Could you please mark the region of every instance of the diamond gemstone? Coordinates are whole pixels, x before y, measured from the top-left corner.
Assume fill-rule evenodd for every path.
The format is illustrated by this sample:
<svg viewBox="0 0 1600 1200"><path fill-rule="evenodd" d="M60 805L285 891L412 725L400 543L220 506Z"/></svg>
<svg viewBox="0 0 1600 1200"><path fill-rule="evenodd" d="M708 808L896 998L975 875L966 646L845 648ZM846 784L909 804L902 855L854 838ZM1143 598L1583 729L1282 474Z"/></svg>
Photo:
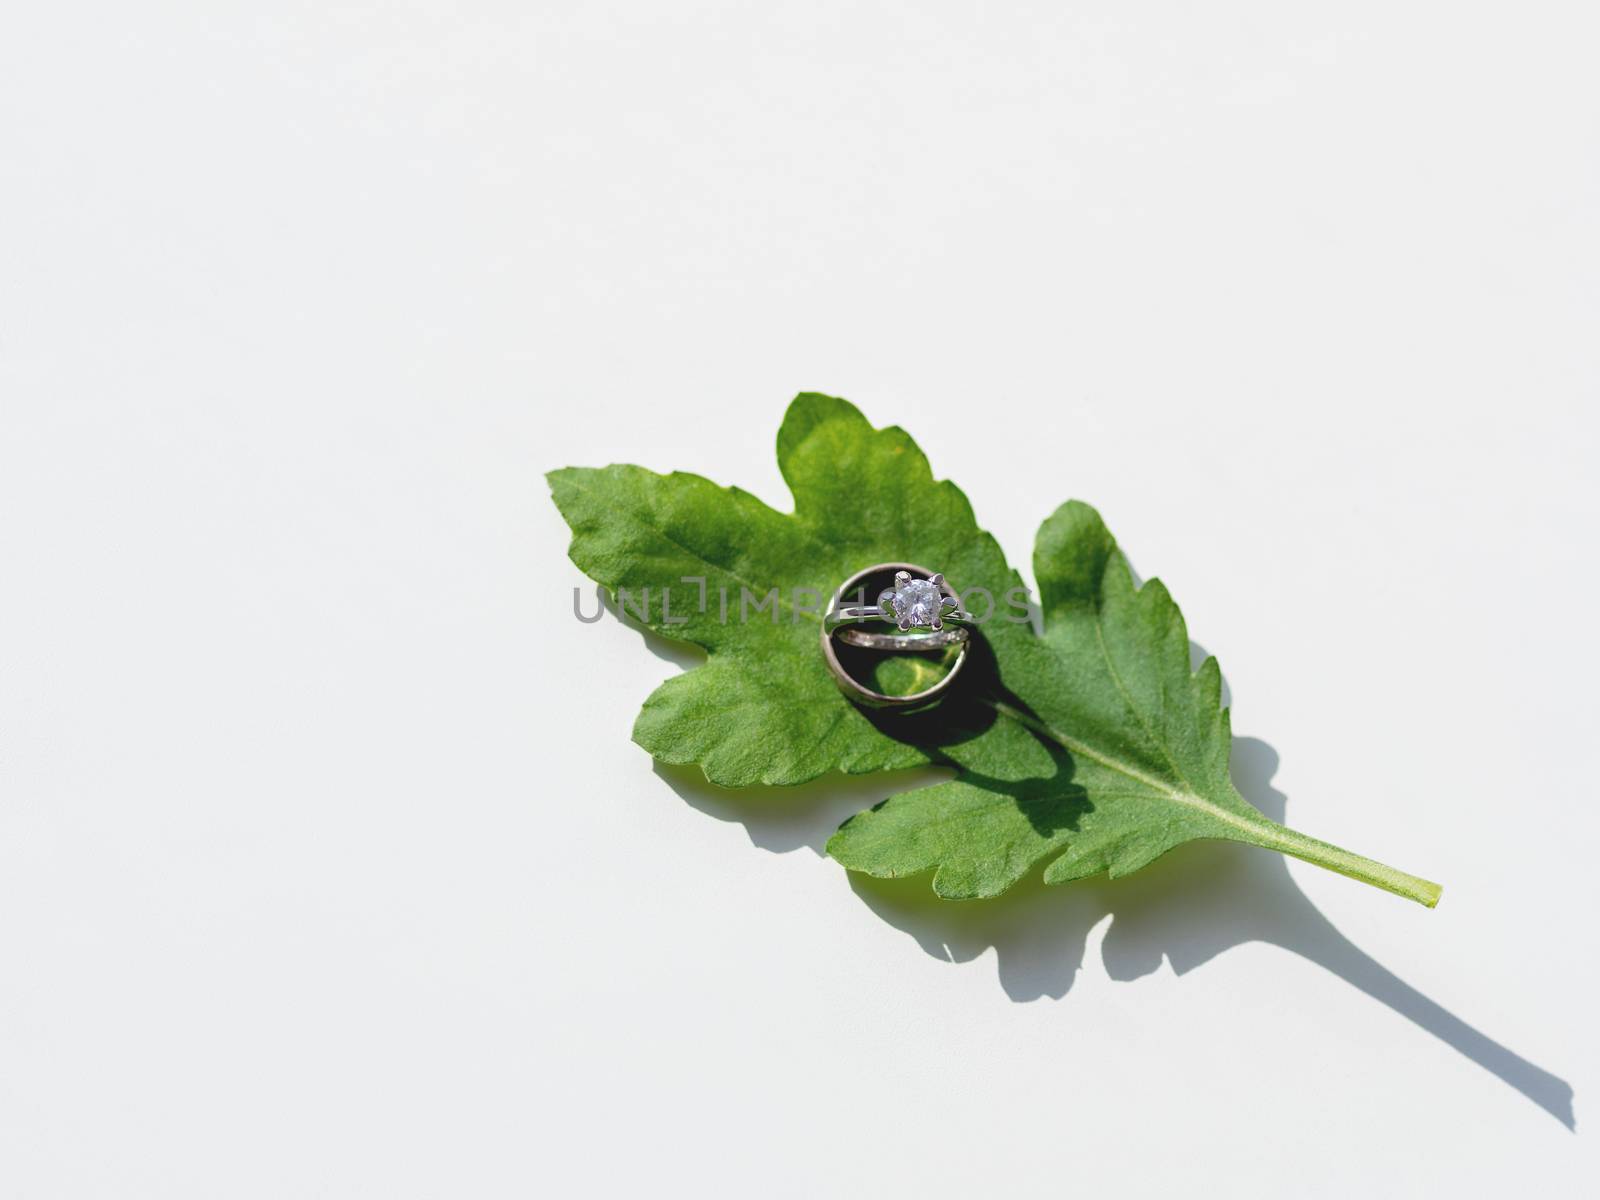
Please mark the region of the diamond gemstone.
<svg viewBox="0 0 1600 1200"><path fill-rule="evenodd" d="M902 584L893 593L891 608L897 617L918 626L930 626L935 618L940 614L942 606L942 593L940 588L928 579L912 579Z"/></svg>

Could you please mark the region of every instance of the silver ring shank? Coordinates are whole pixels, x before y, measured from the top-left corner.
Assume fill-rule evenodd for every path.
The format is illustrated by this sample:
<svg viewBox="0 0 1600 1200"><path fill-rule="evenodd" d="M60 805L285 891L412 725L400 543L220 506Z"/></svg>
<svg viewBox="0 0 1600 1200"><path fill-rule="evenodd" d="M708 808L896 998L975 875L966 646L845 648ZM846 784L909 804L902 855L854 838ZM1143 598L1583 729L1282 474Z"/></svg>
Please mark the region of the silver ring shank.
<svg viewBox="0 0 1600 1200"><path fill-rule="evenodd" d="M885 613L879 605L868 605L831 607L824 618L824 630L830 634L842 625L870 621L879 621L895 625L895 618ZM959 608L940 613L941 624L967 624L973 621L972 614Z"/></svg>
<svg viewBox="0 0 1600 1200"><path fill-rule="evenodd" d="M939 649L968 641L971 635L966 627L958 625L946 629L918 634L897 634L875 633L852 627L838 629L835 634L840 641L858 647L893 652L919 652Z"/></svg>

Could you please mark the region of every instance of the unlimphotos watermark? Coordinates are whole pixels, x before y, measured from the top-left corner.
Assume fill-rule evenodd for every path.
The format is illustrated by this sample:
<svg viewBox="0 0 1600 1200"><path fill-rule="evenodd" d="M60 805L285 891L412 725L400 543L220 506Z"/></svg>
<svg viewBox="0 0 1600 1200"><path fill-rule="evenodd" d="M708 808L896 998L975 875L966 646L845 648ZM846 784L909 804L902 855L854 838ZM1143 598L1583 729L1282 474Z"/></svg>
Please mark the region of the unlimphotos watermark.
<svg viewBox="0 0 1600 1200"><path fill-rule="evenodd" d="M786 613L790 624L797 624L804 618L821 620L831 605L846 602L865 605L869 602L863 591L846 596L805 587L787 589L771 588L760 594L741 584L735 596L726 585L711 589L707 577L683 576L673 585L615 589L614 598L617 615L632 618L642 624L670 626L688 624L694 616L715 616L717 623L726 624L766 620L779 625ZM979 625L996 619L1015 624L1029 624L1035 617L1029 589L1019 585L1006 590L998 601L991 591L979 585L959 591L959 599L972 624ZM606 610L607 590L598 583L595 587L596 606L592 614L583 612L583 588L573 587L573 614L581 623L592 624L601 620Z"/></svg>

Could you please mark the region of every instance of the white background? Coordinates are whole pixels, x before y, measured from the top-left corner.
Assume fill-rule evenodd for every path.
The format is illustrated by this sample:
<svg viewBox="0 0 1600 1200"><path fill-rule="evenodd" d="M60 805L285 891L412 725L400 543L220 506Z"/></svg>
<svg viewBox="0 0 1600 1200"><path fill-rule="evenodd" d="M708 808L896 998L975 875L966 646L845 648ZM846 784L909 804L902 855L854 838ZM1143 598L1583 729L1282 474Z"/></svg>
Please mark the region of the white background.
<svg viewBox="0 0 1600 1200"><path fill-rule="evenodd" d="M1104 1195L1583 1195L1597 1164L1595 652L1600 23L1591 4L317 4L12 5L0 34L0 1191L9 1197ZM1245 848L1186 847L1137 877L964 906L850 879L818 850L839 820L918 776L728 796L653 765L627 738L639 702L690 657L570 615L577 574L541 472L619 460L701 472L787 506L771 447L785 403L798 389L830 390L913 432L1020 564L1039 521L1068 496L1097 503L1143 575L1166 580L1232 688L1243 790L1296 827L1445 883L1437 911Z"/></svg>

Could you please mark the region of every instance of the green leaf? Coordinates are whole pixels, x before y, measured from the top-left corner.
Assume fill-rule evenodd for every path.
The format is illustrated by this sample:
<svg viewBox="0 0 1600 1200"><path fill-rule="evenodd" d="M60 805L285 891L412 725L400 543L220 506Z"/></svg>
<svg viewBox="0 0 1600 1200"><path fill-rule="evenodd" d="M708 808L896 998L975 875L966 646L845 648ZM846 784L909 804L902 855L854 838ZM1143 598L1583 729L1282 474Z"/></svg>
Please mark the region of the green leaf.
<svg viewBox="0 0 1600 1200"><path fill-rule="evenodd" d="M856 708L835 686L818 649L822 598L859 568L880 561L916 561L942 571L965 593L978 586L999 602L1022 583L955 485L935 480L917 445L899 428L876 429L841 399L806 393L792 402L778 436L778 463L795 499L793 514L780 513L746 492L687 474L659 475L634 466L555 470L549 477L555 501L572 529L571 559L656 633L704 647L708 661L663 684L645 703L634 728L634 739L661 761L699 764L709 781L726 786L800 783L831 771L861 773L934 763L952 768L951 780L899 794L847 821L828 843L829 854L848 868L886 877L932 871L935 892L950 899L996 896L1043 863L1046 883L1062 883L1100 873L1124 876L1184 842L1202 838L1233 840L1287 853L1433 906L1439 886L1281 827L1244 801L1229 778L1230 729L1215 658L1191 671L1188 632L1176 604L1159 580L1137 585L1111 534L1093 508L1075 501L1061 506L1040 529L1034 560L1044 634L999 614L983 624L958 695L928 713L886 717ZM903 671L912 656L881 656ZM775 593L771 609L752 606Z"/></svg>

